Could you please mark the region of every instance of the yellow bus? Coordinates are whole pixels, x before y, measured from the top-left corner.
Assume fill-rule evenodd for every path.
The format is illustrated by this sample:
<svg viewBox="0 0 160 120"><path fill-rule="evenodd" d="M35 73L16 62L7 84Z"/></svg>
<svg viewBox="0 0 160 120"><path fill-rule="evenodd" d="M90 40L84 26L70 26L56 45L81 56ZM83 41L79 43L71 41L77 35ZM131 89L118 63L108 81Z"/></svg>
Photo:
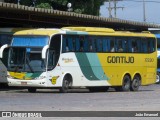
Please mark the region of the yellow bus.
<svg viewBox="0 0 160 120"><path fill-rule="evenodd" d="M8 64L8 76L7 78L10 86L17 86L26 87L29 92L36 92L36 89L41 88L59 88L60 92L68 92L69 88L77 88L84 87L88 88L91 92L98 91L107 91L109 87L113 87L117 91L137 91L141 85L147 85L155 83L156 79L157 54L156 47L156 39L154 35L148 32L135 33L135 32L116 31L112 29L107 28L87 27L65 27L60 29L37 29L20 31L15 33L13 38L12 43L8 48L9 49ZM1 51L1 56L3 56L3 51Z"/></svg>

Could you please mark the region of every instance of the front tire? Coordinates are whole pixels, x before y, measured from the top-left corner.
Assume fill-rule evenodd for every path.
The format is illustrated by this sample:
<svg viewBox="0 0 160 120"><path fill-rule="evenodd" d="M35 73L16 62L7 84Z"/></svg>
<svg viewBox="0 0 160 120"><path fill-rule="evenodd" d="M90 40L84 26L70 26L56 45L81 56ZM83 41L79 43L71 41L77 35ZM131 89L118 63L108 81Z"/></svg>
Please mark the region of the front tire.
<svg viewBox="0 0 160 120"><path fill-rule="evenodd" d="M60 88L60 92L63 93L67 93L71 83L68 77L66 75L63 79L62 87Z"/></svg>

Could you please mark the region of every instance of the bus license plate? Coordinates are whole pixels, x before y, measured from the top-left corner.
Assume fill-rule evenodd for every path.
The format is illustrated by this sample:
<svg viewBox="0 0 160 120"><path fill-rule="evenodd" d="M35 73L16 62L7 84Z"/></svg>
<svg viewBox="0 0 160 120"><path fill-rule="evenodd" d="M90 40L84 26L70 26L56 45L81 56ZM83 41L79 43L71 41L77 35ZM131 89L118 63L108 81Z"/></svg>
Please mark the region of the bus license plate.
<svg viewBox="0 0 160 120"><path fill-rule="evenodd" d="M27 85L27 82L21 82L21 85Z"/></svg>

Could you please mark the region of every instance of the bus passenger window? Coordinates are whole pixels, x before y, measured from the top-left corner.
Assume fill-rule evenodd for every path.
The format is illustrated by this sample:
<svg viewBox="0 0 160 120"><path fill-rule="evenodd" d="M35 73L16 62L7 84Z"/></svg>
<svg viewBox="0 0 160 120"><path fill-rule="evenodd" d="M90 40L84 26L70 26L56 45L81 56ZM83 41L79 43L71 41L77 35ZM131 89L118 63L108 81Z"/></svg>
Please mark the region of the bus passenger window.
<svg viewBox="0 0 160 120"><path fill-rule="evenodd" d="M119 52L123 52L123 49L120 45L118 51Z"/></svg>
<svg viewBox="0 0 160 120"><path fill-rule="evenodd" d="M154 52L156 48L155 47L155 39L151 38L150 40L149 38L150 42L151 52Z"/></svg>
<svg viewBox="0 0 160 120"><path fill-rule="evenodd" d="M116 38L117 41L116 42L117 43L117 52L123 52L123 48L124 48L123 41L124 38L122 39L121 37ZM122 46L123 45L123 46Z"/></svg>
<svg viewBox="0 0 160 120"><path fill-rule="evenodd" d="M148 39L148 51L149 53L154 52L154 43L153 39Z"/></svg>
<svg viewBox="0 0 160 120"><path fill-rule="evenodd" d="M66 49L68 46L67 39L64 37L63 38L63 43L62 52L66 52L68 50Z"/></svg>
<svg viewBox="0 0 160 120"><path fill-rule="evenodd" d="M107 40L105 39L103 39L103 43L102 44L103 48L103 52L108 52L107 45L108 47L107 42Z"/></svg>
<svg viewBox="0 0 160 120"><path fill-rule="evenodd" d="M146 50L148 50L147 46L148 47L146 39L143 38L142 41L142 47L141 52L145 53L149 51Z"/></svg>
<svg viewBox="0 0 160 120"><path fill-rule="evenodd" d="M89 41L88 45L90 53L91 52L95 52L95 46L94 37L89 37Z"/></svg>
<svg viewBox="0 0 160 120"><path fill-rule="evenodd" d="M132 52L137 52L137 45L135 41L133 41L132 44Z"/></svg>
<svg viewBox="0 0 160 120"><path fill-rule="evenodd" d="M88 41L89 52L92 52L93 51L92 40L90 38Z"/></svg>
<svg viewBox="0 0 160 120"><path fill-rule="evenodd" d="M132 52L138 52L138 50L136 46L133 46L132 48Z"/></svg>
<svg viewBox="0 0 160 120"><path fill-rule="evenodd" d="M92 42L93 52L96 52L96 39L94 38L92 38Z"/></svg>
<svg viewBox="0 0 160 120"><path fill-rule="evenodd" d="M73 46L72 51L75 51L76 47L76 39L73 35L72 37L72 42Z"/></svg>
<svg viewBox="0 0 160 120"><path fill-rule="evenodd" d="M142 38L133 38L131 43L132 47L131 51L134 52L138 53L136 52L142 52L144 50L140 51L140 46L141 44L140 39Z"/></svg>
<svg viewBox="0 0 160 120"><path fill-rule="evenodd" d="M84 41L83 48L85 52L88 52L89 51L88 44L89 40L88 42L88 37L86 36L84 37Z"/></svg>
<svg viewBox="0 0 160 120"><path fill-rule="evenodd" d="M103 50L103 38L101 37L97 37L96 42L97 53L98 52L102 52Z"/></svg>
<svg viewBox="0 0 160 120"><path fill-rule="evenodd" d="M69 48L69 41L70 40L66 39L66 48L65 48L67 53L68 52L70 51Z"/></svg>
<svg viewBox="0 0 160 120"><path fill-rule="evenodd" d="M110 52L115 52L115 47L114 40L110 40Z"/></svg>
<svg viewBox="0 0 160 120"><path fill-rule="evenodd" d="M80 36L80 52L81 52L85 51L84 46L85 48L85 43L84 39L85 41L84 36Z"/></svg>
<svg viewBox="0 0 160 120"><path fill-rule="evenodd" d="M114 52L115 52L115 50L114 46L111 46L111 50L109 51Z"/></svg>
<svg viewBox="0 0 160 120"><path fill-rule="evenodd" d="M68 45L69 51L73 51L73 41L71 37L72 36L69 36L68 41Z"/></svg>
<svg viewBox="0 0 160 120"><path fill-rule="evenodd" d="M79 52L80 50L80 41L79 36L76 36L75 40L76 38L76 52Z"/></svg>
<svg viewBox="0 0 160 120"><path fill-rule="evenodd" d="M101 40L103 40L101 36L98 40L99 44L99 48L98 51L101 52L102 52L103 48L102 50L103 46L103 41Z"/></svg>

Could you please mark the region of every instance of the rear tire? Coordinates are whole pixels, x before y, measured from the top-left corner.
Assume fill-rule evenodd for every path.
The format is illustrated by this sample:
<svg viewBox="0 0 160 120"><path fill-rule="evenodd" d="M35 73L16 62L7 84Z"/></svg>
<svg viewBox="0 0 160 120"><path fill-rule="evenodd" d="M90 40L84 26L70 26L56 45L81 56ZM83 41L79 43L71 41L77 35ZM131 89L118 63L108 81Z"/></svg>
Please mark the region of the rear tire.
<svg viewBox="0 0 160 120"><path fill-rule="evenodd" d="M131 80L131 84L130 89L132 91L138 91L139 87L141 83L140 84L140 80L139 76L135 76L133 80L132 82Z"/></svg>
<svg viewBox="0 0 160 120"><path fill-rule="evenodd" d="M115 87L115 90L118 91L130 91L130 84L131 80L129 76L127 75L125 75L123 79L123 81L122 86L119 86Z"/></svg>
<svg viewBox="0 0 160 120"><path fill-rule="evenodd" d="M156 80L156 84L159 84L160 82L160 73L158 71L157 73Z"/></svg>

